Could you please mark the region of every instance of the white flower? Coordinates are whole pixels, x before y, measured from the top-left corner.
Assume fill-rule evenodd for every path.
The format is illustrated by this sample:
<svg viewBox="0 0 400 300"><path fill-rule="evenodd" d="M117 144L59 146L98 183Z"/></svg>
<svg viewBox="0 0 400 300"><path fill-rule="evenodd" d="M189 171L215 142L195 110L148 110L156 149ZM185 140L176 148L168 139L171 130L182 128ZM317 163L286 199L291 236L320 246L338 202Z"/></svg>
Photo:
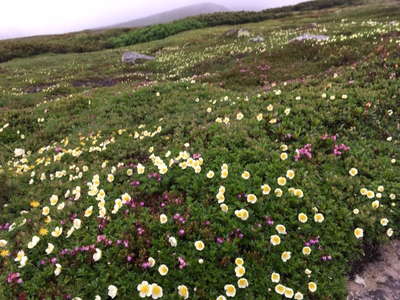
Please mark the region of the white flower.
<svg viewBox="0 0 400 300"><path fill-rule="evenodd" d="M25 150L20 148L16 148L14 151L14 156L17 157L24 156L25 154Z"/></svg>
<svg viewBox="0 0 400 300"><path fill-rule="evenodd" d="M100 260L102 256L102 252L101 249L96 248L96 251L94 255L93 256L93 260L96 261Z"/></svg>
<svg viewBox="0 0 400 300"><path fill-rule="evenodd" d="M117 287L113 285L109 285L108 288L108 297L109 295L112 299L116 297L118 291Z"/></svg>
<svg viewBox="0 0 400 300"><path fill-rule="evenodd" d="M41 239L37 236L33 236L32 239L32 241L28 243L28 248L31 249L35 247L40 240Z"/></svg>
<svg viewBox="0 0 400 300"><path fill-rule="evenodd" d="M170 237L169 240L169 242L172 247L176 247L177 245L177 241L175 237Z"/></svg>
<svg viewBox="0 0 400 300"><path fill-rule="evenodd" d="M73 226L76 230L80 229L81 225L81 220L79 219L74 219L73 222Z"/></svg>
<svg viewBox="0 0 400 300"><path fill-rule="evenodd" d="M54 272L55 276L57 276L61 273L62 267L60 264L56 264L56 268Z"/></svg>
<svg viewBox="0 0 400 300"><path fill-rule="evenodd" d="M48 245L45 251L47 255L51 254L54 249L54 245L52 243L48 243Z"/></svg>

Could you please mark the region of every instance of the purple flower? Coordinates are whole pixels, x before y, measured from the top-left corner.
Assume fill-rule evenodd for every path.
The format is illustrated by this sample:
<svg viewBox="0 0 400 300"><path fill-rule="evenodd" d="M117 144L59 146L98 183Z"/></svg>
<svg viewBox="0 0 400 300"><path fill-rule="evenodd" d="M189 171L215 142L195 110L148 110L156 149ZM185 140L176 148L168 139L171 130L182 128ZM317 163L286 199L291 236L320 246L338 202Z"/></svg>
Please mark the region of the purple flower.
<svg viewBox="0 0 400 300"><path fill-rule="evenodd" d="M296 149L296 153L295 157L294 157L296 161L300 160L300 159L305 157L309 159L313 158L312 157L312 145L310 144L306 144L306 145L299 149Z"/></svg>

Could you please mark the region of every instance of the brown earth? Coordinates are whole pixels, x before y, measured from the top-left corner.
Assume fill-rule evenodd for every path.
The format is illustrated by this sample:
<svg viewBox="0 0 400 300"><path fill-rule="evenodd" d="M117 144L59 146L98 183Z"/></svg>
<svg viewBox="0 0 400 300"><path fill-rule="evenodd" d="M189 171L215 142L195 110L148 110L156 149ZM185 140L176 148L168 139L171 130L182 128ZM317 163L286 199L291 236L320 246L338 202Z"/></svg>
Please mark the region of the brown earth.
<svg viewBox="0 0 400 300"><path fill-rule="evenodd" d="M370 263L366 263L363 267L362 271L354 276L354 279L348 282L348 295L347 300L400 300L400 240L396 240L380 248L379 249L377 255L378 259Z"/></svg>

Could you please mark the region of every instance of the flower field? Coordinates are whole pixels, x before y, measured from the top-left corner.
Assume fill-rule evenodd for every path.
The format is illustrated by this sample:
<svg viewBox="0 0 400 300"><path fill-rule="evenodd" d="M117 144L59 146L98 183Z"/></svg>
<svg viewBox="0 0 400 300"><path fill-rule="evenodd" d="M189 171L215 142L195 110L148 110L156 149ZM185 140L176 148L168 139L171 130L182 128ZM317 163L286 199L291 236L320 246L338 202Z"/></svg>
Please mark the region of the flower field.
<svg viewBox="0 0 400 300"><path fill-rule="evenodd" d="M124 66L119 63L120 48L85 54L46 55L0 63L0 122L0 299L272 299L346 299L346 282L348 275L359 270L366 261L374 259L374 248L399 236L400 160L400 109L400 7L388 5L340 9L333 16L331 10L318 12L318 26L312 31L330 36L330 41L291 43L291 39L307 31L304 27L316 16L309 12L293 17L250 24L245 28L267 37L264 43L256 44L246 40L221 39L221 35L229 26L201 29L124 49L156 54L157 60L136 66ZM115 80L112 85L100 84L99 74Z"/></svg>

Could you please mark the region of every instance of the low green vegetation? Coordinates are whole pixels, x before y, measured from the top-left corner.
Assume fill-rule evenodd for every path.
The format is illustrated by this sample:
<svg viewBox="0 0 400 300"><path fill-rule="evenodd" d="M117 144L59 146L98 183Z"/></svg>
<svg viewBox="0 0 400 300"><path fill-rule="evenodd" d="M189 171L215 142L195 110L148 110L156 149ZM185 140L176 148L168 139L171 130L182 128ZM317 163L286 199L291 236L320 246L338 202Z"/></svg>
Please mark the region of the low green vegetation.
<svg viewBox="0 0 400 300"><path fill-rule="evenodd" d="M0 63L0 268L0 299L139 299L143 297L170 299L283 299L346 299L346 281L366 255L373 258L376 246L398 238L400 215L398 200L400 196L399 140L400 54L400 7L395 3L378 4L334 8L303 12L279 19L245 24L251 35L265 37L265 42L255 43L246 38L227 37L224 33L236 27L226 25L186 31L163 39L121 48L85 53L47 54ZM129 50L155 55L156 60L136 65L125 65L120 62L121 53ZM330 40L295 42L291 39L306 33L328 35Z"/></svg>

